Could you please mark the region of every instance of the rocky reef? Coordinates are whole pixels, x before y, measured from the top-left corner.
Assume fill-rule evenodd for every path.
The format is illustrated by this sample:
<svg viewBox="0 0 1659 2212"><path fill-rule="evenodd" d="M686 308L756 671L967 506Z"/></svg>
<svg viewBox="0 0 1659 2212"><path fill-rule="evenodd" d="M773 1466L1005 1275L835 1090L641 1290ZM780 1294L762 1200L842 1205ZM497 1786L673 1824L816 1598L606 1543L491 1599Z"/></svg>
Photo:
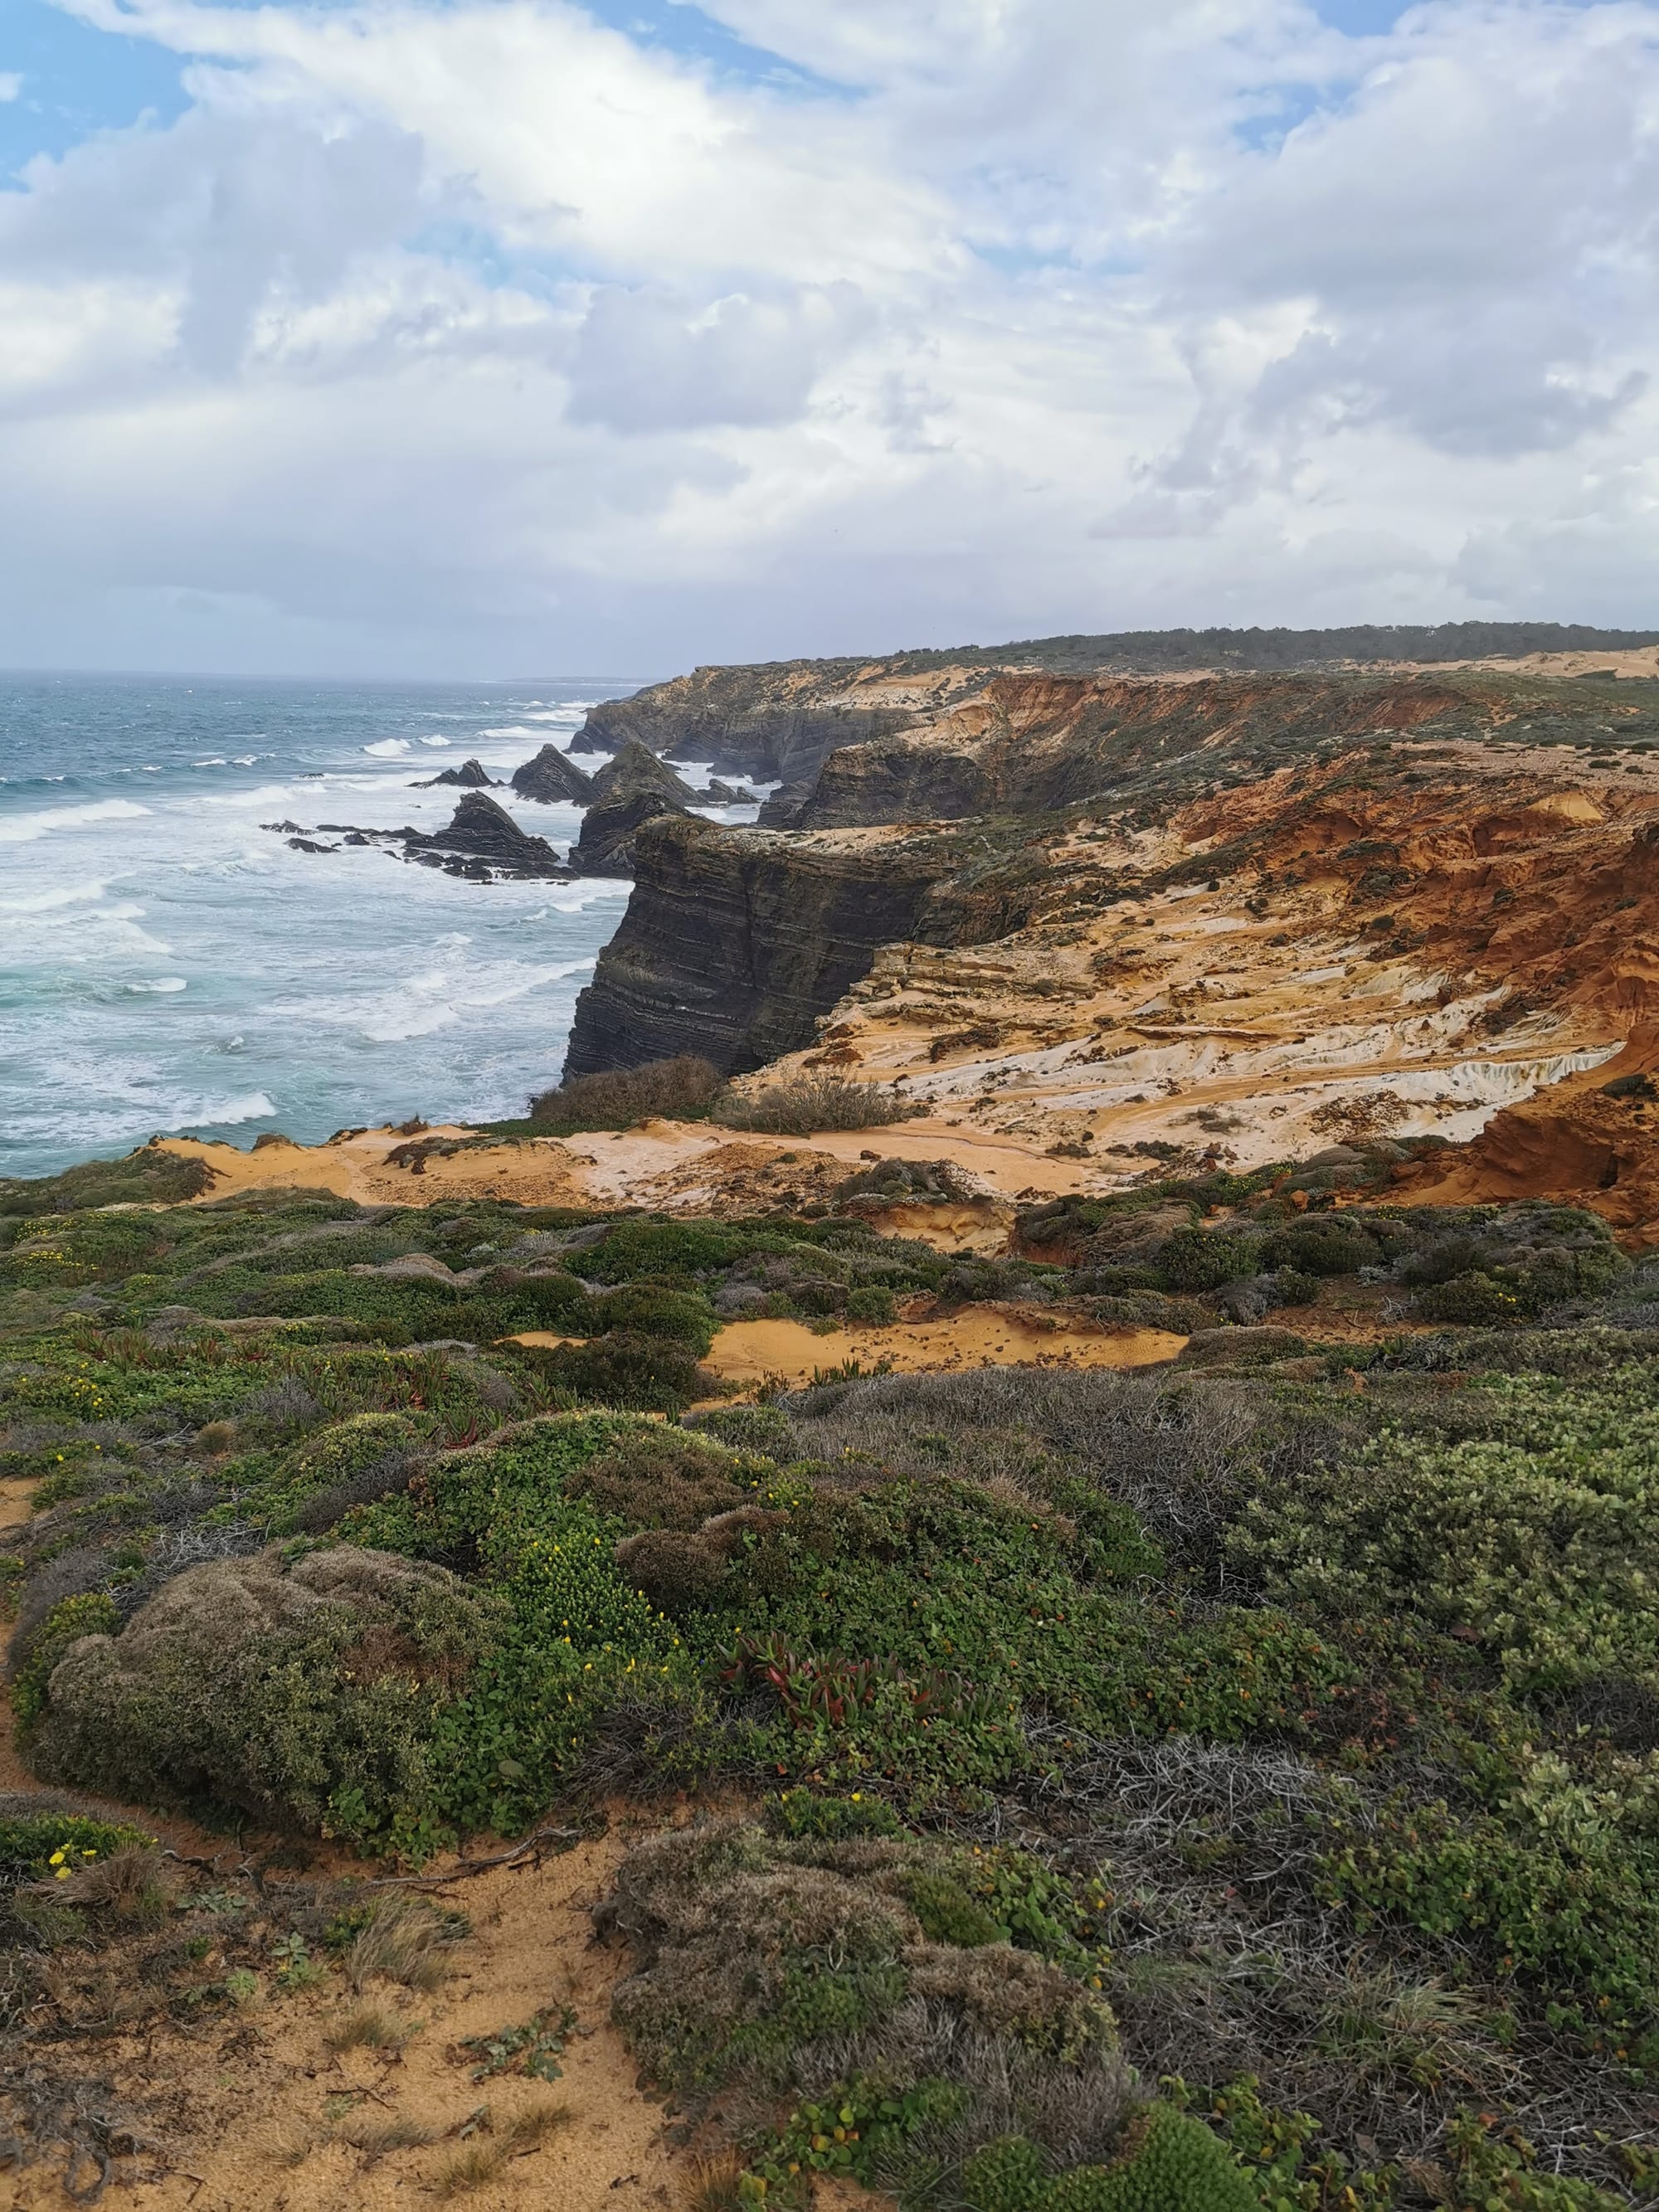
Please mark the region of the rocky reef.
<svg viewBox="0 0 1659 2212"><path fill-rule="evenodd" d="M681 805L694 804L699 794L664 760L636 738L628 738L619 746L613 757L591 780L591 796L597 802L611 801L648 790Z"/></svg>
<svg viewBox="0 0 1659 2212"><path fill-rule="evenodd" d="M572 873L546 840L525 832L499 804L477 791L468 790L447 826L427 834L408 827L388 830L339 823L319 823L317 836L302 830L299 824L287 821L260 825L266 830L284 836L290 848L312 854L330 854L344 846L379 848L391 855L472 880L568 880ZM323 836L337 836L340 844L321 842Z"/></svg>
<svg viewBox="0 0 1659 2212"><path fill-rule="evenodd" d="M478 789L499 787L497 780L491 778L477 757L470 757L459 767L445 769L435 776L416 785L416 788L433 788L445 786Z"/></svg>

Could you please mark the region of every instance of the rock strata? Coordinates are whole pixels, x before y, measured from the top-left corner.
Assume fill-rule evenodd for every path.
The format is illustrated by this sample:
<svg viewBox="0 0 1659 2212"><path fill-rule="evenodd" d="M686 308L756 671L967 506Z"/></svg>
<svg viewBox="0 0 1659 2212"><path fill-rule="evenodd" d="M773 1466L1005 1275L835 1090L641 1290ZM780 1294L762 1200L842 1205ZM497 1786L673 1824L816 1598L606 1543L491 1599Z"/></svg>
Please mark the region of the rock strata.
<svg viewBox="0 0 1659 2212"><path fill-rule="evenodd" d="M587 805L592 796L592 779L570 762L566 754L552 743L547 744L531 759L515 769L511 779L512 787L520 797L540 803Z"/></svg>
<svg viewBox="0 0 1659 2212"><path fill-rule="evenodd" d="M593 803L608 802L651 790L681 805L692 804L700 795L678 775L676 771L639 741L629 738L623 744L612 759L591 779L591 793Z"/></svg>
<svg viewBox="0 0 1659 2212"><path fill-rule="evenodd" d="M626 915L577 1005L564 1079L694 1052L727 1073L748 1070L812 1040L817 1018L867 973L878 946L909 936L941 863L933 853L890 846L878 855L665 814L641 826L633 842L635 887Z"/></svg>
<svg viewBox="0 0 1659 2212"><path fill-rule="evenodd" d="M643 825L665 817L684 817L687 811L659 790L648 789L629 792L589 806L580 835L569 856L569 866L574 872L588 875L626 876L633 872L635 835Z"/></svg>

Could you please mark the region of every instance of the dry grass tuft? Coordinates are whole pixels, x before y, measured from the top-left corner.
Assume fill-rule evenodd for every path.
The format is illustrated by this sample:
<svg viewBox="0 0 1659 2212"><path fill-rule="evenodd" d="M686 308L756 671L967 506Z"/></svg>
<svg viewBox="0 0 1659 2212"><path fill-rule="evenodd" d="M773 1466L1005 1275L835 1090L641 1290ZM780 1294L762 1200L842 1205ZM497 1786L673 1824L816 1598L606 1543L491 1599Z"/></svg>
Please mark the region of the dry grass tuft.
<svg viewBox="0 0 1659 2212"><path fill-rule="evenodd" d="M741 2155L733 2146L719 2153L696 2159L684 2185L683 2201L686 2212L742 2212L741 2184L744 2168Z"/></svg>
<svg viewBox="0 0 1659 2212"><path fill-rule="evenodd" d="M455 1927L413 1900L399 1899L381 1905L349 1945L343 1961L347 1978L354 1991L361 1991L368 1981L378 1977L428 1995L441 1986L453 1970L450 1955L456 1940Z"/></svg>
<svg viewBox="0 0 1659 2212"><path fill-rule="evenodd" d="M409 2042L413 2030L383 2008L366 2004L356 2007L326 2031L324 2037L325 2048L337 2055L357 2048L391 2051L400 2051Z"/></svg>
<svg viewBox="0 0 1659 2212"><path fill-rule="evenodd" d="M338 2130L338 2140L369 2157L375 2160L395 2151L423 2147L437 2140L438 2132L409 2116L364 2113L349 2118Z"/></svg>
<svg viewBox="0 0 1659 2212"><path fill-rule="evenodd" d="M811 1077L802 1075L787 1079L745 1097L731 1095L717 1102L709 1118L734 1129L784 1135L805 1135L824 1131L862 1129L905 1121L925 1109L884 1085L849 1081L832 1076Z"/></svg>
<svg viewBox="0 0 1659 2212"><path fill-rule="evenodd" d="M434 2178L434 2187L440 2199L447 2199L489 2184L513 2160L532 2154L572 2120L570 2108L563 2103L549 2102L526 2107L511 2117L498 2131L467 2143Z"/></svg>

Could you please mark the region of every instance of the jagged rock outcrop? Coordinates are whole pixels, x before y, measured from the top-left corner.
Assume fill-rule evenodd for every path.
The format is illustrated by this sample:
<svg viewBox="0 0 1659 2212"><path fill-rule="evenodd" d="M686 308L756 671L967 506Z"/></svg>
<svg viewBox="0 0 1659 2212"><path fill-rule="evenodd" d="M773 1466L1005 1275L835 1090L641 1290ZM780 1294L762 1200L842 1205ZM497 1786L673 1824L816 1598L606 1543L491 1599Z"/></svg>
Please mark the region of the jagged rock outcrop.
<svg viewBox="0 0 1659 2212"><path fill-rule="evenodd" d="M691 804L700 796L669 764L636 739L628 738L614 756L591 780L592 799L596 803L610 802L652 790L682 806Z"/></svg>
<svg viewBox="0 0 1659 2212"><path fill-rule="evenodd" d="M616 752L632 741L655 755L709 762L715 769L760 781L780 781L804 797L827 752L908 725L917 708L960 695L968 682L983 682L983 673L957 682L933 672L921 684L889 682L885 664L846 659L781 663L745 667L705 667L623 699L603 702L590 711L571 748L578 753Z"/></svg>
<svg viewBox="0 0 1659 2212"><path fill-rule="evenodd" d="M443 866L450 855L468 862L493 872L523 878L564 880L570 874L546 840L526 833L499 804L475 791L461 799L448 826L426 836L409 831L403 835L409 857Z"/></svg>
<svg viewBox="0 0 1659 2212"><path fill-rule="evenodd" d="M491 778L477 757L470 757L459 767L445 769L435 776L417 784L416 788L431 788L446 786L470 788L499 788L498 780Z"/></svg>
<svg viewBox="0 0 1659 2212"><path fill-rule="evenodd" d="M574 764L561 749L550 741L533 757L515 769L511 779L512 787L520 797L539 803L587 805L592 795L592 778Z"/></svg>
<svg viewBox="0 0 1659 2212"><path fill-rule="evenodd" d="M702 803L726 805L758 804L758 795L744 785L729 786L719 778L712 778L699 796Z"/></svg>
<svg viewBox="0 0 1659 2212"><path fill-rule="evenodd" d="M634 872L635 836L643 825L665 817L684 817L687 811L657 789L635 789L606 801L591 804L586 814L580 836L570 852L568 865L573 872L584 875L628 876Z"/></svg>
<svg viewBox="0 0 1659 2212"><path fill-rule="evenodd" d="M812 1040L817 1018L866 973L879 946L908 936L944 862L934 850L891 844L879 848L797 840L665 815L641 827L634 844L635 888L624 919L577 1005L564 1078L694 1052L726 1073L749 1070Z"/></svg>

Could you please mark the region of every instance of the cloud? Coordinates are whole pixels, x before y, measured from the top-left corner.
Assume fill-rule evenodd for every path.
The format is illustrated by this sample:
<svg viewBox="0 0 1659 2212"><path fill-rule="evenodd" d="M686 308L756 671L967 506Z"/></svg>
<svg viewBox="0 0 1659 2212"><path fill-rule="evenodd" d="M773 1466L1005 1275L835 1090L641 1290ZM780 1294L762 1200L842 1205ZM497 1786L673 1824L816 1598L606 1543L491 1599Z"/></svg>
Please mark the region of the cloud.
<svg viewBox="0 0 1659 2212"><path fill-rule="evenodd" d="M14 101L19 98L22 90L23 76L18 72L0 72L0 103Z"/></svg>
<svg viewBox="0 0 1659 2212"><path fill-rule="evenodd" d="M189 103L176 121L94 132L0 190L0 451L14 551L0 551L0 658L123 665L187 654L195 664L489 672L588 662L649 672L691 659L1162 623L1431 617L1504 611L1631 614L1656 571L1658 313L1650 282L1659 198L1659 0L1425 0L1386 29L1348 36L1298 0L703 0L647 36L571 0L59 0L111 42L179 56Z"/></svg>
<svg viewBox="0 0 1659 2212"><path fill-rule="evenodd" d="M594 295L569 361L570 419L627 431L685 429L715 424L766 426L799 420L817 377L871 325L870 312L856 286L843 284L776 293L769 298L733 295L702 307L659 289L603 289Z"/></svg>

